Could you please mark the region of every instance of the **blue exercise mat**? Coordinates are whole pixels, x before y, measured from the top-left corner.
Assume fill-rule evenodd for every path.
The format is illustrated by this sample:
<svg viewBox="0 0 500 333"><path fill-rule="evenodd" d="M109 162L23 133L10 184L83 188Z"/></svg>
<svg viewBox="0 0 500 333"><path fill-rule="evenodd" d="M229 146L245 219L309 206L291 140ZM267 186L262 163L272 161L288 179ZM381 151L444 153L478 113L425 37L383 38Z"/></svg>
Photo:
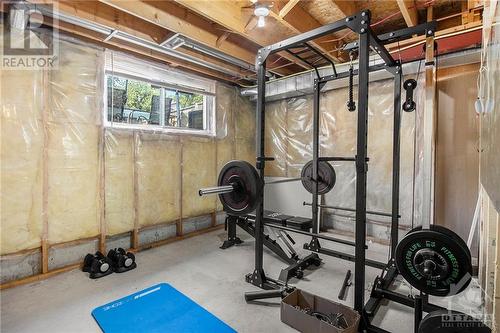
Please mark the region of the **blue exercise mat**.
<svg viewBox="0 0 500 333"><path fill-rule="evenodd" d="M212 332L223 333L236 331L186 296L168 284L162 283L125 297L92 310L92 315L102 330L106 333L153 332L171 333L184 332L194 333L199 332Z"/></svg>

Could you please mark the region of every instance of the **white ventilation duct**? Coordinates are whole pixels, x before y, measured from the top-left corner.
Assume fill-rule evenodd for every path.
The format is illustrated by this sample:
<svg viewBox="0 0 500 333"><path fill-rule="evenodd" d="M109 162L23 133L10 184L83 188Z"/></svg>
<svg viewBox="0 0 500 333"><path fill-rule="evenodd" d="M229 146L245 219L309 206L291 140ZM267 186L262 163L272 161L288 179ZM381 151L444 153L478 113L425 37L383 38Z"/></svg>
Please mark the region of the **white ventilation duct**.
<svg viewBox="0 0 500 333"><path fill-rule="evenodd" d="M313 83L316 76L315 71L309 71L270 81L266 83L266 101L272 101L311 94L313 93ZM476 49L466 50L439 56L439 62L438 63L440 68L451 67L475 63L480 63L480 48ZM328 82L321 91L326 91L348 86L348 77L344 78ZM392 78L392 74L385 70L370 72L370 82ZM403 71L404 75L414 74L417 73L419 66L419 61L403 64ZM251 99L256 99L257 90L255 86L242 88L240 92L242 96L252 96ZM337 73L347 73L349 69L349 63L336 64ZM325 67L318 70L321 76L333 75L333 71L331 67ZM382 64L384 62L377 56L371 56L370 65ZM425 67L422 60L421 71ZM354 81L356 84L357 75Z"/></svg>

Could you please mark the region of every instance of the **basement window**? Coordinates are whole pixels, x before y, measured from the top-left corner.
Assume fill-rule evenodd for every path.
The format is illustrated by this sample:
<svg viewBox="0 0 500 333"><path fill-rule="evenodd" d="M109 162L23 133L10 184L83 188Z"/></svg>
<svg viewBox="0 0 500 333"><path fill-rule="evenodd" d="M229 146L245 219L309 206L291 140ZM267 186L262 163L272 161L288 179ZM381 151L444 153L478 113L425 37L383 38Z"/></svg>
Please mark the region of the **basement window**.
<svg viewBox="0 0 500 333"><path fill-rule="evenodd" d="M202 135L213 135L215 130L213 125L215 97L210 91L210 85L202 86L208 80L200 78L201 81L183 74L137 59L131 59L125 56L108 55L106 56L112 58L110 63L107 58L105 81L106 79L105 99L106 103L105 114L105 126L112 127L149 130L167 132L181 132ZM193 83L190 87L187 83Z"/></svg>

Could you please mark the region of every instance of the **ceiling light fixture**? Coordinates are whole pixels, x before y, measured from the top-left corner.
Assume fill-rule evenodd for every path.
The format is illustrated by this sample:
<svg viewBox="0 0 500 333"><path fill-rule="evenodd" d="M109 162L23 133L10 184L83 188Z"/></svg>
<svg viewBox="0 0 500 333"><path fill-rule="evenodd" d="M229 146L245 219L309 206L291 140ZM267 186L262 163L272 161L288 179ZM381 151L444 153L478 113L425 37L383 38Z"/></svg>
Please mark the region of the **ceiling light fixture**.
<svg viewBox="0 0 500 333"><path fill-rule="evenodd" d="M270 11L268 7L264 5L260 5L254 8L254 14L258 19L257 26L260 27L264 27L265 25L265 17L269 15Z"/></svg>
<svg viewBox="0 0 500 333"><path fill-rule="evenodd" d="M263 16L258 16L258 21L257 26L260 27L260 28L265 26L265 17Z"/></svg>

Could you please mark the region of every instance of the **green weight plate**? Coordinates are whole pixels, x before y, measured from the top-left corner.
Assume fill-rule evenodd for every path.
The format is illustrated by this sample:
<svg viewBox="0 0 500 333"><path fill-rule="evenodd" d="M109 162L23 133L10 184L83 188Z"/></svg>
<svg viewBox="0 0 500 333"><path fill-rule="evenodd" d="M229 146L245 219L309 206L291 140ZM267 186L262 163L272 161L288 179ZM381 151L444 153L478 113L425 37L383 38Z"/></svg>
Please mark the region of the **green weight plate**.
<svg viewBox="0 0 500 333"><path fill-rule="evenodd" d="M432 230L446 234L454 239L457 243L459 245L467 252L469 257L471 257L470 250L467 245L465 241L457 234L451 230L443 226L437 225L433 224L435 225L430 225L430 230ZM410 233L414 231L422 230L422 225L411 230Z"/></svg>
<svg viewBox="0 0 500 333"><path fill-rule="evenodd" d="M471 279L472 269L470 251L462 246L457 241L446 232L425 229L423 230L413 230L407 234L397 246L395 255L396 265L401 275L414 287L428 294L438 296L447 296L456 294L464 290L468 285Z"/></svg>

